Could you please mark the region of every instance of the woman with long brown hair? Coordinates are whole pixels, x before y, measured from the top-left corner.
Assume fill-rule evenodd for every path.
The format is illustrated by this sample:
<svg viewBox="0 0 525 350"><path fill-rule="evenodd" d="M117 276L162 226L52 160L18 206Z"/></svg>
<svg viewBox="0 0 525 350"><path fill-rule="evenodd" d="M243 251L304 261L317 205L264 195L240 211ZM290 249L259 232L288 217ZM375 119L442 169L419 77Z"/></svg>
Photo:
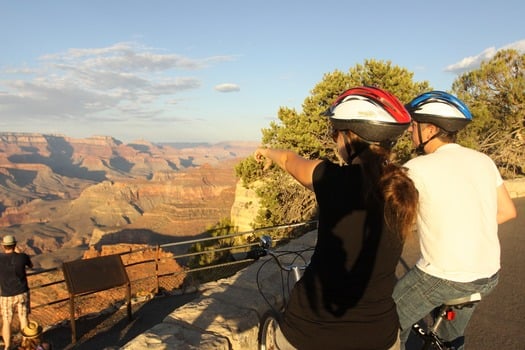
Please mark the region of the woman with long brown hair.
<svg viewBox="0 0 525 350"><path fill-rule="evenodd" d="M415 223L418 201L417 191L403 168L391 162L391 148L396 140L410 124L410 115L396 97L381 89L370 87L359 87L344 91L325 114L329 117L338 152L346 164L342 166L326 160L312 160L303 158L291 151L260 148L253 154L258 162L272 161L290 174L305 187L315 192L319 210L318 238L311 261L300 281L293 288L289 302L284 311L277 334L276 342L280 349L399 349L398 337L399 323L395 304L391 296L396 281L395 270L401 254L404 240L411 232Z"/></svg>

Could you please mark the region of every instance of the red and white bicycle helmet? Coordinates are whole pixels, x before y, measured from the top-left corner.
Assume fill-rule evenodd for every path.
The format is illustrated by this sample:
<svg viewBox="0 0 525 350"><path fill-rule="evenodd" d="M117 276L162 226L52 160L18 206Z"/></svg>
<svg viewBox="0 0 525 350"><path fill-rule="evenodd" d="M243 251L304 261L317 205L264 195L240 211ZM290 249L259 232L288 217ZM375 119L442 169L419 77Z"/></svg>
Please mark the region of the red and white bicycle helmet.
<svg viewBox="0 0 525 350"><path fill-rule="evenodd" d="M420 123L431 123L448 132L455 132L465 127L472 119L471 113L465 104L456 97L448 93L441 91L431 91L422 94L413 99L406 107L414 120Z"/></svg>
<svg viewBox="0 0 525 350"><path fill-rule="evenodd" d="M349 130L353 132L363 139L369 142L379 142L395 140L407 129L411 121L411 116L400 101L392 94L384 90L375 87L363 86L349 89L342 93L323 115L328 116L333 126L336 130Z"/></svg>

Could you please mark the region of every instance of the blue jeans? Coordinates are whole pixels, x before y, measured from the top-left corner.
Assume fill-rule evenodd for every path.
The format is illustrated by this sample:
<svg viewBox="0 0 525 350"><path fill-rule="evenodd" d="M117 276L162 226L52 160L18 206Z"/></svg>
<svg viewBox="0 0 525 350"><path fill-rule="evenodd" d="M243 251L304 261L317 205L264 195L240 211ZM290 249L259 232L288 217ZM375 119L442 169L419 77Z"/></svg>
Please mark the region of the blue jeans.
<svg viewBox="0 0 525 350"><path fill-rule="evenodd" d="M444 302L448 300L467 296L473 293L479 292L483 297L491 292L498 282L498 273L491 277L465 283L450 281L438 278L425 273L416 267L414 267L398 281L394 289L393 296L397 306L401 330L400 336L401 344L401 349L405 349L405 345L410 333L412 325L418 322ZM444 340L452 343L458 350L463 349L464 343L464 332L475 308L475 307L456 310L456 316L454 320L449 322L444 322L441 326L438 335Z"/></svg>

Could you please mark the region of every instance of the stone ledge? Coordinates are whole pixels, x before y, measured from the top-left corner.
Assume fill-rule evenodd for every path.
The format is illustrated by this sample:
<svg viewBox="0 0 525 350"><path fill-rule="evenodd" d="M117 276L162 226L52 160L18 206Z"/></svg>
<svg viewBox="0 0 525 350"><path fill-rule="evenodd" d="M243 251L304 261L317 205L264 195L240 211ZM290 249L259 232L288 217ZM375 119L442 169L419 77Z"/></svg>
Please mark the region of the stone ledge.
<svg viewBox="0 0 525 350"><path fill-rule="evenodd" d="M234 350L258 349L259 320L270 308L259 291L256 280L257 272L263 263L265 264L259 279L261 285L264 289L264 294L272 305L278 305L282 303L280 270L275 263L264 263L272 257L265 257L256 262L229 278L205 284L200 287L200 297L190 303L184 305L172 312L159 324L133 339L121 348L127 350L152 349L165 350L169 349ZM311 231L282 248L284 250L299 250L314 246L317 235L315 231Z"/></svg>
<svg viewBox="0 0 525 350"><path fill-rule="evenodd" d="M151 349L155 350L176 349L184 350L205 349L229 350L230 347L226 338L213 335L185 325L164 322L155 326L133 339L120 349L135 350Z"/></svg>
<svg viewBox="0 0 525 350"><path fill-rule="evenodd" d="M518 179L507 180L505 181L505 185L511 197L512 198L516 198L525 197L525 178L516 178Z"/></svg>

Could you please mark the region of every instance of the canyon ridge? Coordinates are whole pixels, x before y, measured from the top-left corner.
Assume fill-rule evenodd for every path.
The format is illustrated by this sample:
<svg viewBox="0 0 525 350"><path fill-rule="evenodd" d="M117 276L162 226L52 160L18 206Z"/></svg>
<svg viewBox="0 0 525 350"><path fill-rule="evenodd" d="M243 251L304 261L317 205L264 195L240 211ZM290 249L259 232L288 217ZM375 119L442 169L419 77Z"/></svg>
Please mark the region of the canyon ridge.
<svg viewBox="0 0 525 350"><path fill-rule="evenodd" d="M12 233L18 241L20 249L31 256L36 268L51 268L59 266L63 262L81 258L89 247L123 243L136 244L160 244L182 240L202 234L209 227L230 216L238 182L234 168L239 161L253 153L259 143L236 141L211 144L156 143L137 141L127 144L108 136L97 136L81 139L58 135L0 132L0 222L1 236Z"/></svg>

